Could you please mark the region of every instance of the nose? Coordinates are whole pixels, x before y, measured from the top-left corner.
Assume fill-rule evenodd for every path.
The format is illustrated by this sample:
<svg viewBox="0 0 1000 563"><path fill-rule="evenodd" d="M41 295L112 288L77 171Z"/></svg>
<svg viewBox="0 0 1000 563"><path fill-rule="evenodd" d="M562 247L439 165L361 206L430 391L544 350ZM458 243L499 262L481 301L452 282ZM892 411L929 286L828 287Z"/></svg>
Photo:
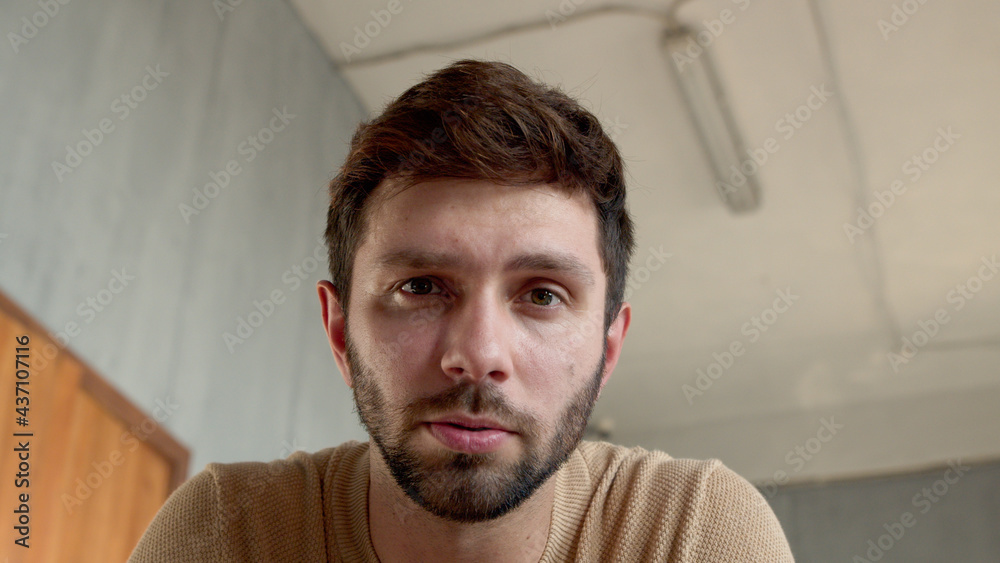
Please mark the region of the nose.
<svg viewBox="0 0 1000 563"><path fill-rule="evenodd" d="M468 294L450 311L441 366L444 373L456 380L467 379L478 383L490 378L497 384L509 378L512 368L511 349L513 332L509 313L502 300L484 290L473 294Z"/></svg>

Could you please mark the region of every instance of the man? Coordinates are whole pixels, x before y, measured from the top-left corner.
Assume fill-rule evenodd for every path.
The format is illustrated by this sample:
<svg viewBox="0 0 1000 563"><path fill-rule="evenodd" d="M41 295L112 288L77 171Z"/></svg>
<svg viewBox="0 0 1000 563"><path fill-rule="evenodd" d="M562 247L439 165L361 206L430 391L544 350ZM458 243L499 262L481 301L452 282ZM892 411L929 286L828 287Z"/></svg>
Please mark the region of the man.
<svg viewBox="0 0 1000 563"><path fill-rule="evenodd" d="M327 230L332 280L317 284L323 319L332 352L371 439L268 463L211 464L172 495L136 547L132 561L790 561L792 557L778 521L755 488L716 461L675 460L663 453L581 441L590 411L618 361L632 313L623 296L634 230L626 208L623 166L618 151L593 115L559 91L536 83L509 65L465 60L451 65L411 88L355 133L347 160L332 184Z"/></svg>

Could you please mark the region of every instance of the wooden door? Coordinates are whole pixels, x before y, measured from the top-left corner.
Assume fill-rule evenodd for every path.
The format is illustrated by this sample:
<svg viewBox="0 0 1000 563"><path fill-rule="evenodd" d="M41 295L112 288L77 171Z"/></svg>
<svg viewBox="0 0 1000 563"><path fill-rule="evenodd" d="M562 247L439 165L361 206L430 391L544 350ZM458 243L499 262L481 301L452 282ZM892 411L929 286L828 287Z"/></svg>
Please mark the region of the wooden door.
<svg viewBox="0 0 1000 563"><path fill-rule="evenodd" d="M170 399L161 400L150 414L140 411L0 292L0 468L0 553L10 562L124 562L145 529L169 494L186 479L189 452L166 432L160 423L170 415Z"/></svg>

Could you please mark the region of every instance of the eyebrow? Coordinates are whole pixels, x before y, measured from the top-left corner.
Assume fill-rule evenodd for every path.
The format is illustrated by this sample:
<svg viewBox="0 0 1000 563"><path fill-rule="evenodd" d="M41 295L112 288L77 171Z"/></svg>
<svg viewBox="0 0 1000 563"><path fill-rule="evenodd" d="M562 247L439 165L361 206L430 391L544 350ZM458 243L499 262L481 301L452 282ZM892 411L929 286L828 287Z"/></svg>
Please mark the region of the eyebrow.
<svg viewBox="0 0 1000 563"><path fill-rule="evenodd" d="M524 270L560 273L574 277L587 286L593 286L595 282L594 274L587 266L573 255L559 252L523 253L514 257L505 264L505 271L520 271ZM402 249L384 253L377 260L377 265L382 268L441 269L454 269L464 262L460 257L451 254L412 249Z"/></svg>

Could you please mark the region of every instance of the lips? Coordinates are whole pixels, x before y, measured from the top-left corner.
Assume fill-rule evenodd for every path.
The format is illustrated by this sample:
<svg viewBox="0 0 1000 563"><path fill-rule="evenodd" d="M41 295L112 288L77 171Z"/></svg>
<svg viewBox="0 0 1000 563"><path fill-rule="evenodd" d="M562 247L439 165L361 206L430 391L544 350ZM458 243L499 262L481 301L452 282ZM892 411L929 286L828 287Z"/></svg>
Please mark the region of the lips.
<svg viewBox="0 0 1000 563"><path fill-rule="evenodd" d="M502 425L490 419L459 416L446 416L426 424L431 434L447 448L464 453L477 454L488 453L498 450L505 442L516 434Z"/></svg>

